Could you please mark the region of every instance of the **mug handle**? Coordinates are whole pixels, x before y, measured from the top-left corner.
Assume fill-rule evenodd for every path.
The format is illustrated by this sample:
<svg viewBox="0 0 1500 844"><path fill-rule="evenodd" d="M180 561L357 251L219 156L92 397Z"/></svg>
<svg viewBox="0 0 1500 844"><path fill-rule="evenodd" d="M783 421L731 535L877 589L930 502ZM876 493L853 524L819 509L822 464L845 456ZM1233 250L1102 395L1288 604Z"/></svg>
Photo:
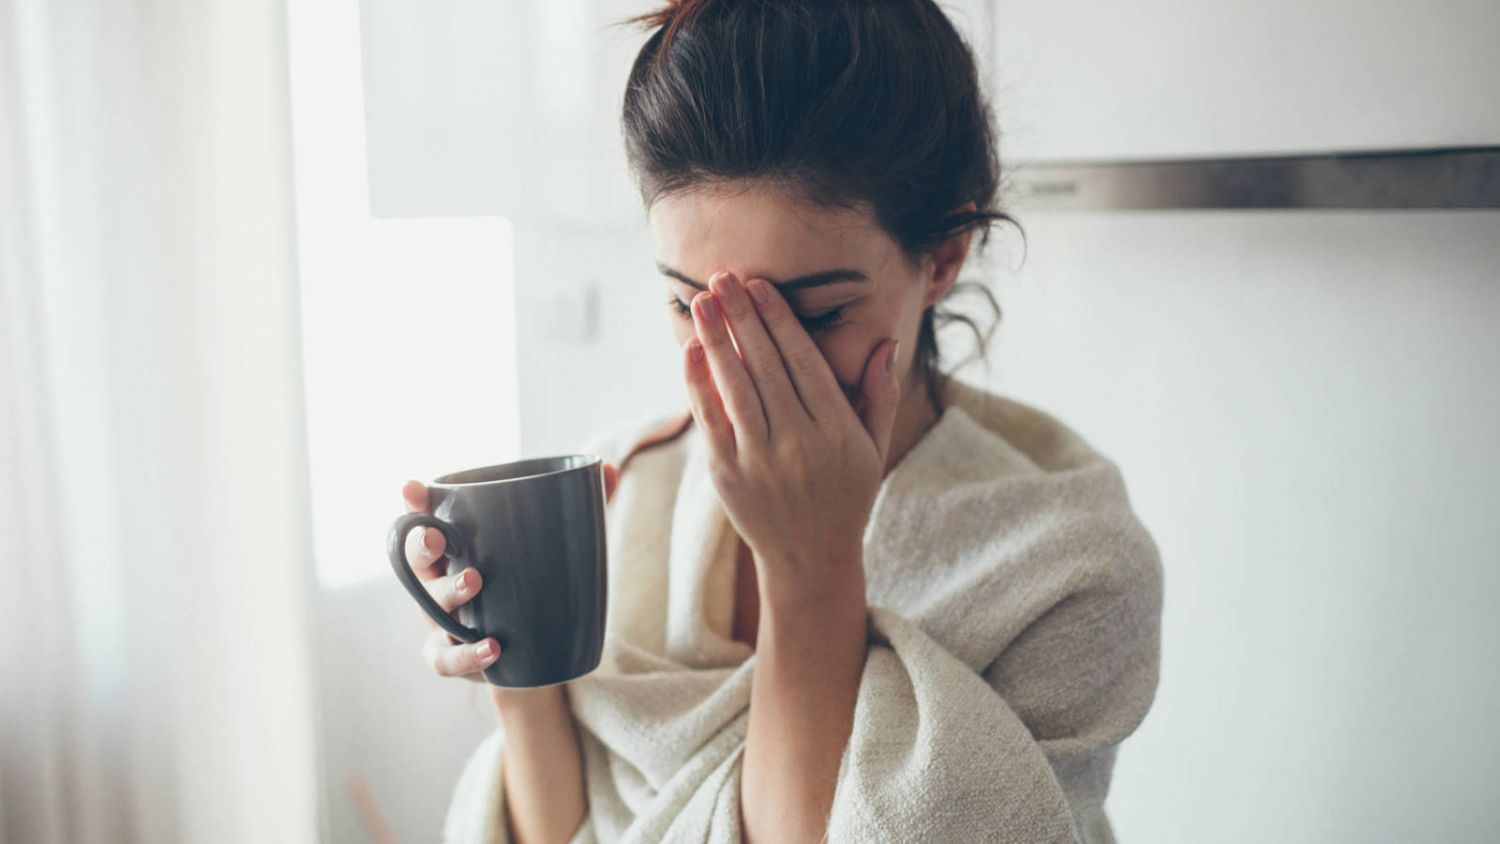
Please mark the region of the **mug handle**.
<svg viewBox="0 0 1500 844"><path fill-rule="evenodd" d="M485 638L481 633L460 623L441 608L431 596L411 568L405 553L405 542L409 532L419 526L437 529L444 535L449 553L458 546L455 542L456 531L452 525L426 513L407 513L396 519L388 534L388 555L394 571L406 589L430 617L450 634L466 643L476 643Z"/></svg>

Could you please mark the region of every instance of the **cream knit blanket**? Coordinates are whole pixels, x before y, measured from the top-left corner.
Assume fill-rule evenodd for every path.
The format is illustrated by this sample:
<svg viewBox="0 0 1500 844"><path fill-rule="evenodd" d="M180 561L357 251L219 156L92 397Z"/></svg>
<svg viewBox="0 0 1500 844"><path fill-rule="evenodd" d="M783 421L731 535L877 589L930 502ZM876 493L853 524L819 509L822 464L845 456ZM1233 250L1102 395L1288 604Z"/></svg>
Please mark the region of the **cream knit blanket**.
<svg viewBox="0 0 1500 844"><path fill-rule="evenodd" d="M840 765L828 837L833 842L1113 841L1103 805L1118 744L1135 730L1152 703L1158 678L1162 574L1156 545L1132 512L1118 469L1059 421L1026 405L951 379L945 412L882 482L864 538L870 644L858 691L853 730ZM702 439L692 427L681 439L637 454L624 473L607 515L610 569L606 651L600 669L569 684L569 698L580 728L589 810L571 842L739 841L739 787L755 653L730 637L736 538L707 473ZM479 745L459 777L444 827L445 840L457 844L508 842L500 764L505 735L499 729ZM665 416L615 427L587 447L615 462Z"/></svg>

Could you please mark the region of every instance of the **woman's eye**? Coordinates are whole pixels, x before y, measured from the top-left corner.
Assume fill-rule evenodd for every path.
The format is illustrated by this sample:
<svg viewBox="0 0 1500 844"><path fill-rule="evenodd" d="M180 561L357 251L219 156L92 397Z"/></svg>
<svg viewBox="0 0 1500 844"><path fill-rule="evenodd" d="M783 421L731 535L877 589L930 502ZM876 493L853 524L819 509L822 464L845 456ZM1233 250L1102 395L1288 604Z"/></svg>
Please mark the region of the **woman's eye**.
<svg viewBox="0 0 1500 844"><path fill-rule="evenodd" d="M842 306L813 317L800 318L799 320L809 333L816 332L841 322L844 307ZM668 294L667 303L674 313L685 318L691 318L691 307L672 294Z"/></svg>
<svg viewBox="0 0 1500 844"><path fill-rule="evenodd" d="M842 321L843 307L839 307L814 317L803 318L800 320L806 330L811 334L837 324Z"/></svg>

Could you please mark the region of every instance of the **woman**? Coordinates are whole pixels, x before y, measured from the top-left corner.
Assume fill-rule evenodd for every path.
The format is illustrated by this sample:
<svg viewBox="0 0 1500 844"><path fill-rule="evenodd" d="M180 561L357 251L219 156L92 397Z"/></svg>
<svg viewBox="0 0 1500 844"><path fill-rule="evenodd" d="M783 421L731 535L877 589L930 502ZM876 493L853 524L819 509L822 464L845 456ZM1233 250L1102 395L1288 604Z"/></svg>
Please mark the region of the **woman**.
<svg viewBox="0 0 1500 844"><path fill-rule="evenodd" d="M589 449L609 458L610 601L605 662L587 677L543 689L491 689L502 725L471 757L452 799L445 832L451 841L968 841L1111 841L1103 806L1116 749L1147 713L1157 684L1161 573L1155 545L1132 513L1116 467L1052 417L940 373L935 329L965 260L973 231L1010 218L994 209L999 173L989 115L969 48L931 0L685 0L638 19L654 30L633 65L622 112L627 151L652 225L691 411L609 425ZM426 654L440 675L471 677L503 654L495 640L461 646L434 628ZM430 565L427 585L443 606L455 609L480 587L473 569L449 579ZM441 555L442 536L414 534L409 556L420 565ZM408 509L427 509L425 489L414 480L404 488Z"/></svg>

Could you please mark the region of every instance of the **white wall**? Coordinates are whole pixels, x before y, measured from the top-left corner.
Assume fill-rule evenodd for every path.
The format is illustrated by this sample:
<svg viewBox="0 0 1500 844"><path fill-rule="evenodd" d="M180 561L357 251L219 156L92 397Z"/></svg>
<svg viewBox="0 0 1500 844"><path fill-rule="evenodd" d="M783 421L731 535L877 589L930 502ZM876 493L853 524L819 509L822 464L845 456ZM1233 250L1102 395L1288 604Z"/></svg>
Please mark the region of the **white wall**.
<svg viewBox="0 0 1500 844"><path fill-rule="evenodd" d="M479 742L499 723L485 685L436 675L419 653L427 628L416 604L392 576L324 590L318 598L318 636L324 757L326 827L331 842L422 842L439 840L443 820L462 766Z"/></svg>
<svg viewBox="0 0 1500 844"><path fill-rule="evenodd" d="M672 338L666 286L654 267L655 248L643 216L639 225L597 229L517 224L515 242L518 349L522 350L518 378L522 451L532 455L570 451L618 419L688 408L677 346Z"/></svg>
<svg viewBox="0 0 1500 844"><path fill-rule="evenodd" d="M1039 214L1019 210L1031 246L1024 266L996 277L1007 315L991 358L1001 390L1056 413L1121 464L1138 509L1161 545L1166 570L1162 680L1156 707L1121 752L1109 806L1123 841L1242 841L1485 840L1500 820L1500 730L1491 721L1500 701L1500 523L1500 330L1500 212L1170 212ZM1446 0L1433 4L1285 0L1053 4L996 0L996 104L1005 160L1158 157L1500 143L1500 115L1491 90L1500 68L1490 35L1500 29L1500 6L1486 0Z"/></svg>
<svg viewBox="0 0 1500 844"><path fill-rule="evenodd" d="M1024 266L998 286L1006 313L992 361L1001 390L1054 412L1121 464L1136 508L1161 545L1166 571L1162 679L1157 702L1139 732L1123 745L1109 806L1123 841L1244 841L1483 840L1500 822L1500 731L1492 719L1500 700L1500 520L1500 331L1500 213L1157 213L1024 216L1030 247Z"/></svg>
<svg viewBox="0 0 1500 844"><path fill-rule="evenodd" d="M617 129L620 101L630 64L645 36L640 30L613 24L657 5L650 0L509 0L489 3L472 0L360 0L372 211L378 216L447 216L482 214L590 225L616 225L633 219L635 202Z"/></svg>

